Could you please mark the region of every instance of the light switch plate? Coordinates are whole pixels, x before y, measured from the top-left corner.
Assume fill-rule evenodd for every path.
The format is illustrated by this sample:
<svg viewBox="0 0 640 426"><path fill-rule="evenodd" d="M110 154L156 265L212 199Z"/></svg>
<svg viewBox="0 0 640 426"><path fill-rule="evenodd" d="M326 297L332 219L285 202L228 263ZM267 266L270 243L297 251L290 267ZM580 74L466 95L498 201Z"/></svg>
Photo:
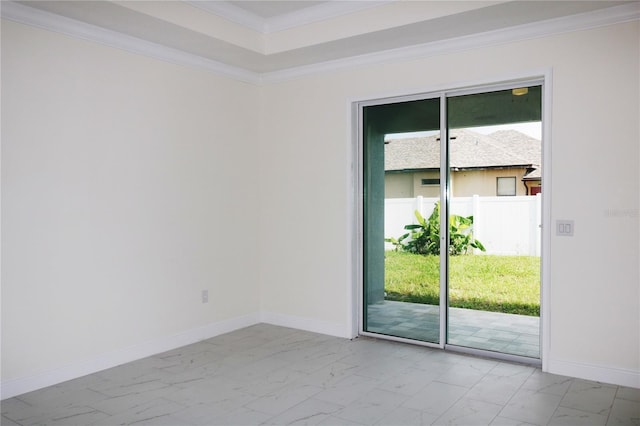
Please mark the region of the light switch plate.
<svg viewBox="0 0 640 426"><path fill-rule="evenodd" d="M573 236L574 234L574 221L572 220L557 220L556 223L556 235L559 236Z"/></svg>

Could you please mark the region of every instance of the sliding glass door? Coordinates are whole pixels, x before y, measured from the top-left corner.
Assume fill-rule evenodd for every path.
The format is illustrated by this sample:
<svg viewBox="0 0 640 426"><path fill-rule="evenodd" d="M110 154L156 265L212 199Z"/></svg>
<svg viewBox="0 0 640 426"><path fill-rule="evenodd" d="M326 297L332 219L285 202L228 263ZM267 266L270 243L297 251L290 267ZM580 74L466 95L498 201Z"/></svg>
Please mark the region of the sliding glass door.
<svg viewBox="0 0 640 426"><path fill-rule="evenodd" d="M432 256L416 258L398 249L398 245L406 241L417 245L416 233L420 232L419 217L427 218L434 214L433 209L440 199L440 182L441 161L440 142L434 137L425 140L424 135L439 135L441 124L441 97L421 98L363 107L363 177L364 235L363 258L364 262L363 329L368 332L437 344L441 343L440 280L441 274L439 249L433 250ZM406 262L413 262L417 259L423 262L414 269L402 266ZM421 297L415 298L411 288L421 287ZM406 224L419 224L414 229L404 229ZM423 170L416 175L406 172L414 169ZM429 179L429 185L422 185L421 179ZM438 239L439 227L431 237ZM420 205L415 204L415 197L420 197Z"/></svg>
<svg viewBox="0 0 640 426"><path fill-rule="evenodd" d="M496 352L539 359L541 182L542 152L541 146L542 86L540 81L489 88L446 92L409 98L388 99L360 104L362 121L363 283L361 331L396 339L407 339L441 347L451 346Z"/></svg>

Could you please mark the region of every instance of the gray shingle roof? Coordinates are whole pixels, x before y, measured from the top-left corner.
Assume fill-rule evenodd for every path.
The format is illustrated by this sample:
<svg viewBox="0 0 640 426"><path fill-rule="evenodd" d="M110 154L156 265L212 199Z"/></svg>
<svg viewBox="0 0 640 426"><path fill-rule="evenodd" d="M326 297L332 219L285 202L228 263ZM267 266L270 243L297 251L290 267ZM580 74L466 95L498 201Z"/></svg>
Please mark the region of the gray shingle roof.
<svg viewBox="0 0 640 426"><path fill-rule="evenodd" d="M450 147L450 166L455 169L508 167L521 166L531 168L539 168L541 161L541 142L515 130L508 130L495 132L489 135L484 135L465 129L459 129L450 131L451 142ZM440 143L438 135L426 137L390 140L385 146L385 171L391 171L426 169L438 169L440 164Z"/></svg>

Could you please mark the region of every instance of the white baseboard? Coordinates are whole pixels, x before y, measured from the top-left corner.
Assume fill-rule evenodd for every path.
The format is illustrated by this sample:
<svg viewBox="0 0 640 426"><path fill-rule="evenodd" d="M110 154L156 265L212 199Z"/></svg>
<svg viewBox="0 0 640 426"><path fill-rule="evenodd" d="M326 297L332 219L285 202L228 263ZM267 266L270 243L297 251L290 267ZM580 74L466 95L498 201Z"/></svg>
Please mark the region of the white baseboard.
<svg viewBox="0 0 640 426"><path fill-rule="evenodd" d="M570 361L558 360L547 360L547 368L549 373L573 377L629 387L640 388L640 371L615 368L606 366L587 364Z"/></svg>
<svg viewBox="0 0 640 426"><path fill-rule="evenodd" d="M156 339L143 343L103 354L93 359L86 360L48 371L26 377L4 380L0 384L0 399L5 399L100 371L180 347L191 344L258 323L260 319L260 314L256 313L225 320L182 332L177 334Z"/></svg>
<svg viewBox="0 0 640 426"><path fill-rule="evenodd" d="M351 338L348 328L344 323L336 323L301 317L262 311L260 316L261 322L269 324L292 328L333 336L344 338Z"/></svg>
<svg viewBox="0 0 640 426"><path fill-rule="evenodd" d="M95 358L26 377L4 380L0 384L0 399L5 399L100 371L180 347L263 322L269 324L293 328L344 338L351 338L348 328L343 324L269 312L261 312L225 320L150 341L104 354ZM605 366L550 359L546 364L549 373L631 387L640 388L640 371L614 368Z"/></svg>

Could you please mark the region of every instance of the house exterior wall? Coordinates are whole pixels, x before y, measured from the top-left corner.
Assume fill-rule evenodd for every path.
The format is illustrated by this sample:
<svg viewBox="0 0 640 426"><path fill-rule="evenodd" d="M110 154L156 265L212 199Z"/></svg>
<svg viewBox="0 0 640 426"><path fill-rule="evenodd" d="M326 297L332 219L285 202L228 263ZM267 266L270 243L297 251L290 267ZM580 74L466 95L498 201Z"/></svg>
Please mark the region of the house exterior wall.
<svg viewBox="0 0 640 426"><path fill-rule="evenodd" d="M474 195L497 196L497 177L515 177L516 181L516 195L527 195L525 186L522 181L522 177L527 173L525 168L515 169L501 169L489 170L467 171L458 171L452 173L452 192L453 196L465 197Z"/></svg>
<svg viewBox="0 0 640 426"><path fill-rule="evenodd" d="M451 186L452 196L466 197L475 195L488 196L497 196L497 177L516 177L516 195L528 195L522 179L526 172L524 168L506 169L455 171L451 173ZM408 198L417 196L432 197L439 197L440 185L422 185L422 179L435 179L439 178L438 172L409 172L405 173L385 173L385 198ZM536 185L530 182L530 186Z"/></svg>
<svg viewBox="0 0 640 426"><path fill-rule="evenodd" d="M417 172L412 174L412 178L411 183L413 186L413 190L414 196L433 197L438 197L440 194L440 185L431 185L433 184L425 185L422 184L422 179L440 179L439 172Z"/></svg>
<svg viewBox="0 0 640 426"><path fill-rule="evenodd" d="M410 198L414 197L414 181L412 174L406 173L387 173L385 176L385 198Z"/></svg>

